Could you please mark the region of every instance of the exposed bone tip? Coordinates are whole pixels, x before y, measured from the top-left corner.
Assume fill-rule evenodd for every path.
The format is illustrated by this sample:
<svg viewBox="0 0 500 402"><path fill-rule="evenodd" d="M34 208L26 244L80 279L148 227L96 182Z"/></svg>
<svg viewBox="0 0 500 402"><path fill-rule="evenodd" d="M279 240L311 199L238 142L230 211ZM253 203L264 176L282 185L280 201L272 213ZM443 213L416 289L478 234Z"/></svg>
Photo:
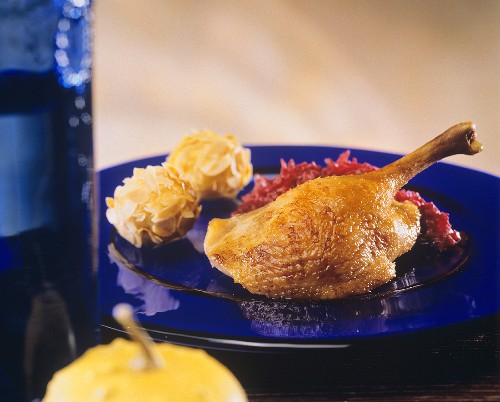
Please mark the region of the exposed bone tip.
<svg viewBox="0 0 500 402"><path fill-rule="evenodd" d="M461 127L466 133L466 139L469 146L469 150L468 150L467 154L471 155L476 154L482 151L483 147L482 143L477 140L476 128L476 124L472 122L468 121L460 123Z"/></svg>
<svg viewBox="0 0 500 402"><path fill-rule="evenodd" d="M460 153L468 155L473 155L482 152L483 146L477 139L476 128L476 124L470 121L465 121L455 125L448 130L447 131L448 136L446 136L448 142L453 152L448 154L448 156L456 153Z"/></svg>

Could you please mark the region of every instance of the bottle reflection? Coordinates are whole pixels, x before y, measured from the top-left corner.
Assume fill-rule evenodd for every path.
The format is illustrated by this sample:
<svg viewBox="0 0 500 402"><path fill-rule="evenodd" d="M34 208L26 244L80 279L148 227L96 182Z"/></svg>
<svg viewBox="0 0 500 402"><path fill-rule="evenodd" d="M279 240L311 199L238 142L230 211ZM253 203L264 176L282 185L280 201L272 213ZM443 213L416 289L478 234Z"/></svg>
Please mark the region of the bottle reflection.
<svg viewBox="0 0 500 402"><path fill-rule="evenodd" d="M114 244L108 244L108 255L111 261L116 264L118 268L117 281L117 285L121 287L128 294L132 295L143 303L138 310L148 316L152 316L158 313L175 310L179 307L179 301L170 295L170 290L150 280L140 276L132 270L129 262L119 253Z"/></svg>

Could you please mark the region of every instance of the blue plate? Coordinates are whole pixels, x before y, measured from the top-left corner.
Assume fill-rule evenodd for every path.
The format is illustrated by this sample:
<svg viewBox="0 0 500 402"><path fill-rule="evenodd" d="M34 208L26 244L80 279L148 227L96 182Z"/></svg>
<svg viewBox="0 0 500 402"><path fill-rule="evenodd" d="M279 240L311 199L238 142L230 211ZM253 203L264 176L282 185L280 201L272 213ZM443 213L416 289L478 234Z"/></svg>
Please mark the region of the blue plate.
<svg viewBox="0 0 500 402"><path fill-rule="evenodd" d="M397 260L397 278L367 295L322 302L297 302L285 300L275 300L253 295L210 266L202 247L208 221L213 217L227 217L236 206L236 201L221 200L204 203L201 216L187 237L160 247L137 249L119 236L105 217L105 197L110 196L125 177L131 177L133 168L159 164L165 160L165 155L134 161L99 172L101 192L100 201L100 303L103 329L111 331L122 331L111 317L112 308L118 303L127 302L134 307L142 324L155 339L214 349L263 351L274 349L342 348L358 341L384 336L428 330L492 315L498 311L497 289L498 269L498 209L499 179L491 175L443 163L437 163L413 179L408 186L448 213L454 228L463 233L464 242L445 253L438 253L425 244L417 244L412 251ZM336 158L345 149L311 146L253 146L251 150L255 173L270 174L279 173L279 158L322 163L325 158ZM398 155L354 149L350 156L377 166L383 166L397 159Z"/></svg>

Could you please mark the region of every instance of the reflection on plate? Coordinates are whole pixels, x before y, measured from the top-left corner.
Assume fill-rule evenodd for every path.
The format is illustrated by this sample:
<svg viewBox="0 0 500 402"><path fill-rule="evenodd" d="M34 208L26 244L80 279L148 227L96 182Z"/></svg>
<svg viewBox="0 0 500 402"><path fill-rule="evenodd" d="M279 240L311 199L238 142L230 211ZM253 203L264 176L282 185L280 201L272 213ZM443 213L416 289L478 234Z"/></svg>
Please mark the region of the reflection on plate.
<svg viewBox="0 0 500 402"><path fill-rule="evenodd" d="M397 259L397 278L368 294L339 300L316 302L297 302L286 300L275 300L253 295L217 270L211 268L202 247L208 221L213 217L226 217L236 208L235 201L212 201L204 203L201 217L186 238L159 247L137 249L119 236L104 218L105 206L101 206L101 310L107 318L116 303L126 301L134 305L144 325L161 337L174 336L183 343L223 348L252 347L334 347L363 338L428 329L488 315L497 311L496 292L494 215L487 213L497 208L498 178L454 166L439 163L415 178L410 184L427 199L450 213L452 224L466 235L464 242L445 253L439 253L423 244L417 244L412 251ZM255 172L272 174L279 170L279 158L321 162L326 157L336 157L343 149L320 147L251 147ZM162 162L164 155L119 166L101 172L101 199L110 195L123 178L129 176L133 168ZM382 166L394 160L398 156L366 151L352 151L359 160ZM112 320L105 319L107 325L113 326Z"/></svg>
<svg viewBox="0 0 500 402"><path fill-rule="evenodd" d="M124 257L119 254L113 244L110 244L108 248L110 260L114 262L118 267L117 280L117 285L123 289L125 293L135 296L137 300L142 302L138 312L150 316L160 313L177 309L180 306L178 300L171 296L168 288L159 285L145 277L134 273L131 265Z"/></svg>

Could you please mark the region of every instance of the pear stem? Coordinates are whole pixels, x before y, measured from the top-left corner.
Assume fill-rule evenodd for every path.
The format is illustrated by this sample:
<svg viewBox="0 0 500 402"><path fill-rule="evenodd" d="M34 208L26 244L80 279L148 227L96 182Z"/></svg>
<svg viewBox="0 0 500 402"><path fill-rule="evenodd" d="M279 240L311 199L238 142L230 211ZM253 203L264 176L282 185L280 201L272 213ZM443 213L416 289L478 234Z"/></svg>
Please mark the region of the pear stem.
<svg viewBox="0 0 500 402"><path fill-rule="evenodd" d="M121 303L114 307L112 315L128 333L132 339L140 345L144 362L143 369L153 369L163 367L164 362L161 356L157 351L154 343L145 330L139 327L135 321L132 307L129 304Z"/></svg>

